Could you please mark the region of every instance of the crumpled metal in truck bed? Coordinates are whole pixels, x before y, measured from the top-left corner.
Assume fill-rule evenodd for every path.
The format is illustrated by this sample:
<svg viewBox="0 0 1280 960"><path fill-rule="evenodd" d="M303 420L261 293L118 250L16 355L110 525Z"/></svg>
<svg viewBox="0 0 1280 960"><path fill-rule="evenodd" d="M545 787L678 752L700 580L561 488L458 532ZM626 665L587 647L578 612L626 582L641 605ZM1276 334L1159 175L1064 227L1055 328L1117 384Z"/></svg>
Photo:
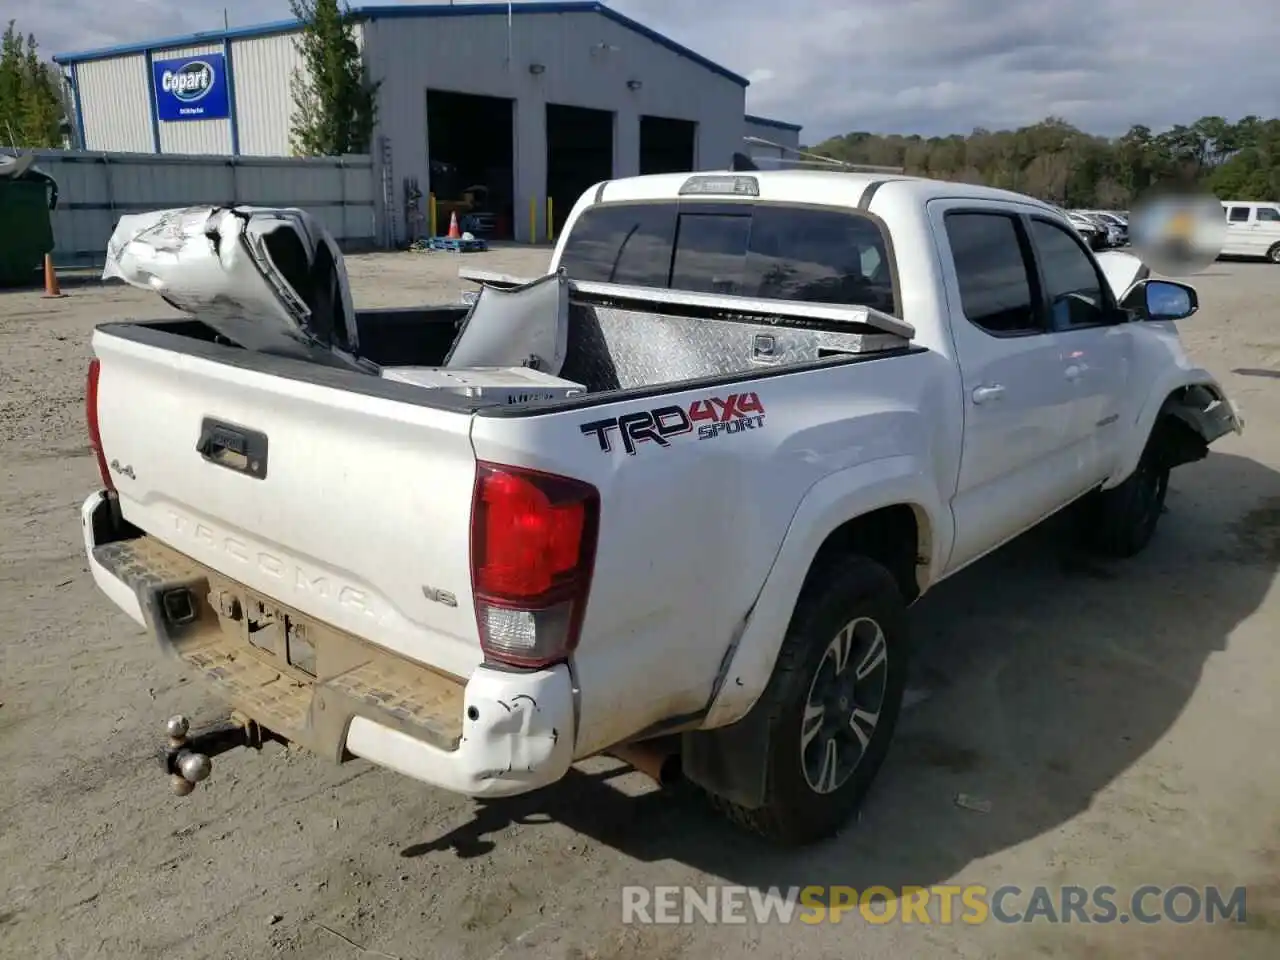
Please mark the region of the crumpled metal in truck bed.
<svg viewBox="0 0 1280 960"><path fill-rule="evenodd" d="M109 241L103 279L115 277L135 287L154 291L172 306L195 317L222 336L246 349L376 373L376 367L359 358L358 333L347 274L337 243L318 221L301 209L287 208L197 206L121 216Z"/></svg>

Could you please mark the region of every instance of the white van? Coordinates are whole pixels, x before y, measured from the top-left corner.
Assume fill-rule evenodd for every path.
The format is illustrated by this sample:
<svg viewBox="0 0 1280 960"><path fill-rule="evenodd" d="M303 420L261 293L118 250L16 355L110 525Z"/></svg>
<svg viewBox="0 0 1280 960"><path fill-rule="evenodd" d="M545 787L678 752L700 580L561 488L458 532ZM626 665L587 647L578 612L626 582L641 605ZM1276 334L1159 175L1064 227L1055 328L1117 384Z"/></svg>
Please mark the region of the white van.
<svg viewBox="0 0 1280 960"><path fill-rule="evenodd" d="M1222 201L1228 228L1222 254L1231 256L1264 257L1274 263L1280 264L1280 202Z"/></svg>

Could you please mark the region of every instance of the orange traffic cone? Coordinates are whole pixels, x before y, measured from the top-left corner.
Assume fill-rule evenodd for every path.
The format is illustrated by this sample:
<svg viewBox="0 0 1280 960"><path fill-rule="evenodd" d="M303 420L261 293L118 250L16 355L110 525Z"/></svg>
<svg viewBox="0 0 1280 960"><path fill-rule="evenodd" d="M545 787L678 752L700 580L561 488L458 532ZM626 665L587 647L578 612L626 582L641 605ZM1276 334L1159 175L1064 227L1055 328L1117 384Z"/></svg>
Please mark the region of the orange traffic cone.
<svg viewBox="0 0 1280 960"><path fill-rule="evenodd" d="M56 272L53 266L51 254L46 253L44 257L44 291L43 298L61 298L67 296L61 292L59 283Z"/></svg>
<svg viewBox="0 0 1280 960"><path fill-rule="evenodd" d="M450 223L447 236L451 239L461 239L461 232L456 212L455 210L451 215Z"/></svg>

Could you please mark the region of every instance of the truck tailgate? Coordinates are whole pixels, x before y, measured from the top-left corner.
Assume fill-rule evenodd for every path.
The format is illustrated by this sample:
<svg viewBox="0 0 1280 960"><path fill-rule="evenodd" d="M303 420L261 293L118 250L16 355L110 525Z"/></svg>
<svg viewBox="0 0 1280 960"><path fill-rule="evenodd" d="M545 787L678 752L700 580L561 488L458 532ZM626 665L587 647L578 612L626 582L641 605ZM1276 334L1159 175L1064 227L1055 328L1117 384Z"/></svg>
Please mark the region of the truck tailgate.
<svg viewBox="0 0 1280 960"><path fill-rule="evenodd" d="M469 562L470 507L475 475L469 412L420 405L284 377L98 331L92 341L99 364L97 409L104 456L112 472L123 518L194 561L328 624L455 676L464 677L482 660L471 593Z"/></svg>

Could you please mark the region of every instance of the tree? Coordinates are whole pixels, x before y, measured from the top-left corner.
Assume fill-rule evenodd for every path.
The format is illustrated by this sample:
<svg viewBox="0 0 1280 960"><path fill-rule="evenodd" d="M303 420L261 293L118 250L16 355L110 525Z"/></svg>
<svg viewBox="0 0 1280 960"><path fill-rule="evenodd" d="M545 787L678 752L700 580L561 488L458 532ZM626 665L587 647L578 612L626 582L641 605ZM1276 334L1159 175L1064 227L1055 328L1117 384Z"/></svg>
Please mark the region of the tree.
<svg viewBox="0 0 1280 960"><path fill-rule="evenodd" d="M1280 200L1280 120L1248 116L1234 123L1220 116L1210 116L1158 133L1138 124L1116 139L1092 136L1055 117L1015 130L974 129L969 136L929 137L861 131L830 139L809 149L813 152L853 163L903 167L910 174L979 183L1024 192L1059 205L1082 208L1123 209L1155 186L1196 186L1225 199Z"/></svg>
<svg viewBox="0 0 1280 960"><path fill-rule="evenodd" d="M338 0L290 0L292 12L304 25L295 43L305 65L294 72L291 88L296 111L291 130L291 144L294 154L300 156L335 156L368 152L376 119L376 98L379 85L368 81L354 31L354 16L348 7L339 8Z"/></svg>
<svg viewBox="0 0 1280 960"><path fill-rule="evenodd" d="M0 143L6 146L27 148L62 147L62 126L64 118L61 77L56 68L40 59L35 35L27 35L25 42L11 19L0 39Z"/></svg>

